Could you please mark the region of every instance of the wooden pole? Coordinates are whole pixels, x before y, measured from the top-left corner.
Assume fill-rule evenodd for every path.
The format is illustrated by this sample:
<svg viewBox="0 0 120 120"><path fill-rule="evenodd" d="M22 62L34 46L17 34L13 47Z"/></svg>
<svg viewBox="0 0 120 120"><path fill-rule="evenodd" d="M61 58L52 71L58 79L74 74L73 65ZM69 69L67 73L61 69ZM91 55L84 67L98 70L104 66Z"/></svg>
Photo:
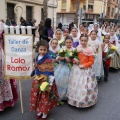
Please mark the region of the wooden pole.
<svg viewBox="0 0 120 120"><path fill-rule="evenodd" d="M19 85L20 97L21 109L22 115L24 112L23 102L22 95L22 87L21 80L19 80Z"/></svg>

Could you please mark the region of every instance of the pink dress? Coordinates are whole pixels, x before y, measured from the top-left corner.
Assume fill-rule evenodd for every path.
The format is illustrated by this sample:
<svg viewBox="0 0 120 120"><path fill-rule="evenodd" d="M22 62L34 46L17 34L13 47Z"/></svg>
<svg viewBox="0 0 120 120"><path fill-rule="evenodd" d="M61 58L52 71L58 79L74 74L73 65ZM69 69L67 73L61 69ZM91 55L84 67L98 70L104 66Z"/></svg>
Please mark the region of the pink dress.
<svg viewBox="0 0 120 120"><path fill-rule="evenodd" d="M15 101L18 99L17 88L16 80L13 79L7 80L4 79L4 55L2 45L2 41L3 41L2 37L0 37L0 106L0 111L3 111L6 107L10 107L14 106ZM3 35L0 35L1 36Z"/></svg>

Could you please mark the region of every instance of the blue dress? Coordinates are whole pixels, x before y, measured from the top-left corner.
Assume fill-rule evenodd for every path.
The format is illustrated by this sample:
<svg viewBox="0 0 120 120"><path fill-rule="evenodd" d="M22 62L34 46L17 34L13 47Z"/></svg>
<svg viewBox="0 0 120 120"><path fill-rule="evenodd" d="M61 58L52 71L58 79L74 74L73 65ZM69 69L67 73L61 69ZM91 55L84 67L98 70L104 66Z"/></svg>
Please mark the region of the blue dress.
<svg viewBox="0 0 120 120"><path fill-rule="evenodd" d="M48 52L50 53L48 53L53 60L55 60L57 56L57 54L51 51ZM56 61L54 64L54 69L56 69L57 65L58 67L59 62Z"/></svg>
<svg viewBox="0 0 120 120"><path fill-rule="evenodd" d="M67 100L67 95L66 97L68 85L70 73L70 69L66 61L67 60L63 60L63 62L62 60L56 68L54 72L54 74L56 82L58 89L58 93L61 101L62 100Z"/></svg>

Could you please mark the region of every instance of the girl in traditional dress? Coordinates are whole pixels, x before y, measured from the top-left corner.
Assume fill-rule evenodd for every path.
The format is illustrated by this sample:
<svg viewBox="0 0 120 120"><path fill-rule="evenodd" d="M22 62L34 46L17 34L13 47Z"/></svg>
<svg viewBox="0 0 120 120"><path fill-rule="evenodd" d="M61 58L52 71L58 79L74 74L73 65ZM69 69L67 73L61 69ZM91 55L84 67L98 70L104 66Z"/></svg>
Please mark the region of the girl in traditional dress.
<svg viewBox="0 0 120 120"><path fill-rule="evenodd" d="M55 33L55 37L58 41L58 45L59 43L60 48L64 47L64 41L63 34L61 30L62 29L57 29Z"/></svg>
<svg viewBox="0 0 120 120"><path fill-rule="evenodd" d="M54 74L54 66L53 61L49 55L48 53L49 47L49 46L46 41L40 41L37 43L37 47L38 55L35 60L35 68L31 74L31 76L35 76L35 79L32 84L32 87L30 101L30 111L34 111L34 109L37 113L37 118L42 118L39 120L46 120L47 116L51 109L57 105L58 105L58 103L57 99L53 98L54 99L50 100L51 96L51 92L54 92L55 96L58 98L57 92L57 88L55 83ZM48 79L50 85L47 91L42 92L39 87L40 85L41 84L47 80Z"/></svg>
<svg viewBox="0 0 120 120"><path fill-rule="evenodd" d="M3 39L2 35L3 37L3 32L4 26L2 22L0 20L0 111L4 111L5 108L9 107L13 107L15 103L16 100L18 100L17 88L17 84L15 80L14 79L6 80L4 78L4 59L3 44Z"/></svg>
<svg viewBox="0 0 120 120"><path fill-rule="evenodd" d="M110 35L110 26L105 26L105 31L104 31L101 33L105 36L106 35Z"/></svg>
<svg viewBox="0 0 120 120"><path fill-rule="evenodd" d="M94 52L94 56L95 58L93 66L93 70L95 73L96 79L98 80L105 75L104 74L102 59L102 55L101 42L97 39L97 35L96 31L92 30L94 31L91 31L90 36L88 43L88 46L92 47L92 48Z"/></svg>
<svg viewBox="0 0 120 120"><path fill-rule="evenodd" d="M57 29L55 33L55 38L59 41L63 40L62 39L62 33L61 29Z"/></svg>
<svg viewBox="0 0 120 120"><path fill-rule="evenodd" d="M102 52L103 56L103 60L104 72L104 81L107 82L108 82L108 77L110 65L111 58L113 57L113 54L110 54L107 58L106 60L105 58L108 51L112 45L110 42L110 35L105 35L104 42L102 45L102 49L103 53Z"/></svg>
<svg viewBox="0 0 120 120"><path fill-rule="evenodd" d="M56 59L59 49L60 51L60 46L58 45L58 41L55 37L53 40L52 38L50 42L49 43L49 55L50 55L54 62L54 68L55 66L54 70L58 65L59 63Z"/></svg>
<svg viewBox="0 0 120 120"><path fill-rule="evenodd" d="M66 97L67 92L68 82L69 81L70 69L68 65L69 62L72 62L69 58L65 57L61 57L59 55L57 59L60 61L59 64L54 73L55 74L55 78L58 89L58 93L59 93L60 100L67 100L67 95ZM65 41L65 45L64 49L65 49L70 52L71 51L73 50L72 43L73 45L73 40L71 36L67 36L69 37L66 37Z"/></svg>
<svg viewBox="0 0 120 120"><path fill-rule="evenodd" d="M120 67L120 56L119 58L115 52L114 55L113 59L111 59L110 66L112 68L119 69ZM111 44L116 46L117 47L118 47L118 43L119 45L118 40L118 39L113 28L112 30L111 28L110 33L110 42Z"/></svg>
<svg viewBox="0 0 120 120"><path fill-rule="evenodd" d="M60 49L59 44L58 46L58 41L55 37L53 40L52 38L50 42L49 43L49 53L53 60L55 60L57 56L58 52Z"/></svg>
<svg viewBox="0 0 120 120"><path fill-rule="evenodd" d="M89 36L89 30L86 26L86 28L84 28L83 34L85 34Z"/></svg>
<svg viewBox="0 0 120 120"><path fill-rule="evenodd" d="M64 41L66 37L69 36L69 29L67 28L66 27L63 31L63 35Z"/></svg>
<svg viewBox="0 0 120 120"><path fill-rule="evenodd" d="M80 24L78 30L78 37L82 36L80 35L84 33L84 28L83 24Z"/></svg>
<svg viewBox="0 0 120 120"><path fill-rule="evenodd" d="M73 47L76 48L79 44L79 39L78 32L77 28L73 28L72 27L71 34L73 41Z"/></svg>
<svg viewBox="0 0 120 120"><path fill-rule="evenodd" d="M95 75L92 70L92 66L94 63L94 54L93 49L87 46L88 40L88 36L86 34L82 34L80 38L80 43L82 44L77 47L78 55L79 60L75 58L72 60L74 60L73 62L77 64L74 64L71 70L69 83L68 86L67 96L68 98L68 104L75 106L79 108L84 108L92 106L95 104L96 104L98 97L98 88L96 79Z"/></svg>

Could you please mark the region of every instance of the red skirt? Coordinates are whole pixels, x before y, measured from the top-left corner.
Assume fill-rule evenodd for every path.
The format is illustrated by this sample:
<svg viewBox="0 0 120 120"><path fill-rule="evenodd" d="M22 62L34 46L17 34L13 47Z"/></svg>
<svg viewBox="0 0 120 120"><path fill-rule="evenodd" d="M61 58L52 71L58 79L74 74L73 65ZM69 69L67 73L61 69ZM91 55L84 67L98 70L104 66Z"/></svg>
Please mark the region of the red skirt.
<svg viewBox="0 0 120 120"><path fill-rule="evenodd" d="M1 92L2 96L1 94L2 97L0 97L3 101L4 102L0 103L0 111L4 111L5 108L9 107L13 107L15 103L15 101L19 100L18 99L17 86L16 81L13 79L12 78L9 82L11 83L8 83L8 81L3 81L5 82L0 84L3 84L1 86L3 90L2 94ZM12 94L13 98L12 96L12 99L9 99L9 95L8 97L7 94ZM5 87L9 86L7 85L11 85L11 88L10 86L11 89L6 89Z"/></svg>
<svg viewBox="0 0 120 120"><path fill-rule="evenodd" d="M43 113L48 114L51 109L56 106L59 105L58 100L55 99L55 98L52 100L50 100L51 95L50 92L42 92L38 89L40 88L35 87L41 83L41 80L34 80L32 84L32 87L30 99L30 111L34 111L34 110L38 112L36 113L41 113L39 112ZM58 94L57 87L55 83L55 80L52 86L52 91L54 92L58 99L59 99Z"/></svg>
<svg viewBox="0 0 120 120"><path fill-rule="evenodd" d="M110 67L110 63L111 59L107 59L106 61L102 61L105 63L106 68L109 68ZM107 53L105 52L103 52L103 58L105 58Z"/></svg>

